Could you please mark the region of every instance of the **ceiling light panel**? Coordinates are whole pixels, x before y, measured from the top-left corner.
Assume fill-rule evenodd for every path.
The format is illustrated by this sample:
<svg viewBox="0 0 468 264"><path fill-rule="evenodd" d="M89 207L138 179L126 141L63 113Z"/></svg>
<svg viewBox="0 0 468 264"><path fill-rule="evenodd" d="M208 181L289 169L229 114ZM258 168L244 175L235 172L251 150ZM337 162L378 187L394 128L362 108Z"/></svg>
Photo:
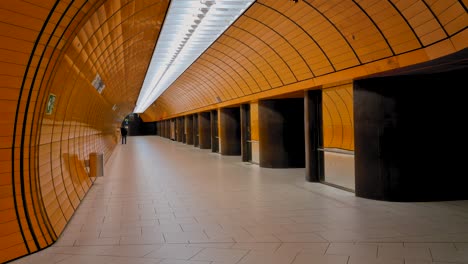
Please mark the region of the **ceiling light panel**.
<svg viewBox="0 0 468 264"><path fill-rule="evenodd" d="M226 0L172 0L146 75L138 99L137 104L134 110L135 113L143 113L208 47L244 12L255 0L232 1Z"/></svg>

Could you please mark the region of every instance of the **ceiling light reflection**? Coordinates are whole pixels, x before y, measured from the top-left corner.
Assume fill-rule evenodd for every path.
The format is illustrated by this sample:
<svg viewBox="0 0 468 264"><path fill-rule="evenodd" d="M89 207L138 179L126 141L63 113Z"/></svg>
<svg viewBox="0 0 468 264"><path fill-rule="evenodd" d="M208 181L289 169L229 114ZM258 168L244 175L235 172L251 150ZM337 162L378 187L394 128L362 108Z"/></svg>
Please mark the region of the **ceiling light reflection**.
<svg viewBox="0 0 468 264"><path fill-rule="evenodd" d="M256 0L172 0L146 75L138 99L137 104L134 110L135 113L142 113L208 48L254 1Z"/></svg>

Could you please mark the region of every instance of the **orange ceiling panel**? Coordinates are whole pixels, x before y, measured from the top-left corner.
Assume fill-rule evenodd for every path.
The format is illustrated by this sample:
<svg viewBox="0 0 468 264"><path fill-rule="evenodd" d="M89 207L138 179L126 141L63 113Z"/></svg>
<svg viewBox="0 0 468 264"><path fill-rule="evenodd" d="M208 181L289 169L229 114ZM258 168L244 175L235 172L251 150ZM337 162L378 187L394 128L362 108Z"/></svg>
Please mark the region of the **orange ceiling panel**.
<svg viewBox="0 0 468 264"><path fill-rule="evenodd" d="M292 1L258 0L170 86L149 110L156 119L185 114L202 110L261 98L269 95L272 89L277 90L276 94L313 88L311 85L326 85L334 82L347 81L377 72L389 70L434 59L460 50L467 47L466 41L461 43L457 36L462 36L468 25L467 5L457 0L430 0L390 1L368 0L359 1L345 0L299 0L297 4ZM451 44L456 38L458 43Z"/></svg>

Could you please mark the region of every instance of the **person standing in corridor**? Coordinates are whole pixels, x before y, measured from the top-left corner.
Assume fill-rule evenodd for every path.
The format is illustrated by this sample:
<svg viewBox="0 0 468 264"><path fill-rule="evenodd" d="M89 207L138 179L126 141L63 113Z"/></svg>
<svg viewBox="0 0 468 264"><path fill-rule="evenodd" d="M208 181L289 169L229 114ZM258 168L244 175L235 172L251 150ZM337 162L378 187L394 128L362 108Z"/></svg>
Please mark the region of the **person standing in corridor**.
<svg viewBox="0 0 468 264"><path fill-rule="evenodd" d="M122 144L126 144L127 138L127 129L123 126L122 125L120 129L121 135Z"/></svg>

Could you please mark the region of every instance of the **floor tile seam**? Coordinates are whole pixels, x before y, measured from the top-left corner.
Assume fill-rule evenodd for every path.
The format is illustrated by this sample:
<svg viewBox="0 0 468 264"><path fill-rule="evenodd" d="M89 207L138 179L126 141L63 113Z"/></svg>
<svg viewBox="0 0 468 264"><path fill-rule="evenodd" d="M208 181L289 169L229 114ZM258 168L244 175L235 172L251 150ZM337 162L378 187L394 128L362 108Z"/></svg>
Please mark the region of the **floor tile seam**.
<svg viewBox="0 0 468 264"><path fill-rule="evenodd" d="M235 264L241 263L242 260L247 257L250 253L251 252L253 251L250 249L246 252L247 253L243 255Z"/></svg>
<svg viewBox="0 0 468 264"><path fill-rule="evenodd" d="M432 262L436 261L435 260L434 256L430 247L428 249L431 259Z"/></svg>
<svg viewBox="0 0 468 264"><path fill-rule="evenodd" d="M192 259L196 256L198 255L203 251L207 249L208 248L202 247L204 248L200 248L200 250L191 257L188 259L186 260L191 260Z"/></svg>
<svg viewBox="0 0 468 264"><path fill-rule="evenodd" d="M297 252L296 253L293 258L289 264L290 264L294 263L297 258L300 254L302 252L299 251Z"/></svg>

